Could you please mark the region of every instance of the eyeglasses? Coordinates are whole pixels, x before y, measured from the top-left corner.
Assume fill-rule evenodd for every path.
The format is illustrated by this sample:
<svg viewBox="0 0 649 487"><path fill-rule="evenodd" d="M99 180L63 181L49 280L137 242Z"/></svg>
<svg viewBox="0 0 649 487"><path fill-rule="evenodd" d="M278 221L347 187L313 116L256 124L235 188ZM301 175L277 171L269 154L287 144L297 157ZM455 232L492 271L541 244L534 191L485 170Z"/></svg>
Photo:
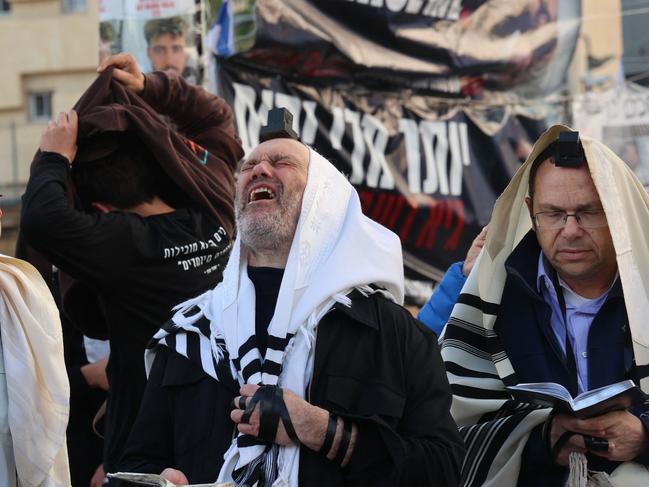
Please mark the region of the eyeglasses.
<svg viewBox="0 0 649 487"><path fill-rule="evenodd" d="M606 227L608 224L603 208L598 210L582 210L571 213L563 211L550 211L540 212L533 215L536 222L537 227L541 229L562 229L570 216L574 217L576 221L582 228L591 229Z"/></svg>

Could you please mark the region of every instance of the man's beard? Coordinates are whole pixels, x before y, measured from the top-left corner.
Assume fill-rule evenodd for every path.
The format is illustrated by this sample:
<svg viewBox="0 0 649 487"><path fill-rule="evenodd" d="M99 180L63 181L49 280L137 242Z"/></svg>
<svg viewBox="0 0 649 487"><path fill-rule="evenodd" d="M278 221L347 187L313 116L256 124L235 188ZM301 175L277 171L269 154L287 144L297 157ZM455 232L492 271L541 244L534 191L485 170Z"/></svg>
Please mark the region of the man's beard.
<svg viewBox="0 0 649 487"><path fill-rule="evenodd" d="M251 211L246 207L241 210L241 202L237 201L235 208L238 234L242 244L254 252L283 249L288 250L292 242L300 212L301 200L298 196L281 192L277 197L278 206L268 211Z"/></svg>

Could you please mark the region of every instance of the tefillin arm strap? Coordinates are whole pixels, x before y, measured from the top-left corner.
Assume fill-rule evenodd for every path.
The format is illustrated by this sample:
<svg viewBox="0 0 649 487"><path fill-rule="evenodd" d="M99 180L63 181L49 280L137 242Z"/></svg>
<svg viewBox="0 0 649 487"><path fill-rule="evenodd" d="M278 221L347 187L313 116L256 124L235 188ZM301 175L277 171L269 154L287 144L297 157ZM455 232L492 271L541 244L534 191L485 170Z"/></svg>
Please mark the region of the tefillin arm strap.
<svg viewBox="0 0 649 487"><path fill-rule="evenodd" d="M575 131L560 132L558 139L553 142L536 157L532 165L535 166L549 158L553 158L554 162L557 167L570 167L575 168L581 166L585 161L585 154L579 136L579 132Z"/></svg>
<svg viewBox="0 0 649 487"><path fill-rule="evenodd" d="M560 284L557 271L553 268L552 268L550 273L552 278L552 283L556 293L561 312L561 317L563 321L565 329L565 340L564 344L565 348L566 360L565 364L568 372L570 384L570 393L574 398L578 393L578 372L575 355L569 335L568 325L567 310L563 289Z"/></svg>
<svg viewBox="0 0 649 487"><path fill-rule="evenodd" d="M252 397L241 421L247 424L258 403L260 407L259 416L259 432L258 437L267 442L274 442L275 440L280 420L281 421L287 434L292 442L299 445L300 441L295 431L283 397L283 392L280 387L272 385L266 385L260 387Z"/></svg>

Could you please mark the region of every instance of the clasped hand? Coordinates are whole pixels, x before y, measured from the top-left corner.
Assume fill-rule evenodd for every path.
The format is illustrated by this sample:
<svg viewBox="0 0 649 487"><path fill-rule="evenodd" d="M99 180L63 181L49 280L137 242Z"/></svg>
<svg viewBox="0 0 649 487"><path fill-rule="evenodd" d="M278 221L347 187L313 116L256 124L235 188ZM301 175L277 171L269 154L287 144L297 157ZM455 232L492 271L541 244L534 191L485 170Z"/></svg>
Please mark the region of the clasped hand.
<svg viewBox="0 0 649 487"><path fill-rule="evenodd" d="M300 442L309 448L316 450L322 445L328 421L328 412L322 409L312 405L289 390L283 388L283 396L290 418ZM247 422L243 422L245 408L239 408L241 397L245 398L245 406L249 405L252 397L259 388L256 384L244 384L240 390L240 395L234 399L235 408L230 415L240 433L255 436L259 436L260 426L260 407L258 403ZM274 442L285 447L293 444L280 420L278 427L276 437Z"/></svg>
<svg viewBox="0 0 649 487"><path fill-rule="evenodd" d="M550 439L552 446L567 431L578 433L571 437L558 454L557 463L564 466L569 464L569 456L572 451L583 453L588 452L583 435L587 435L608 440L608 451L590 451L594 454L615 461L632 461L648 447L647 433L640 419L627 411L615 411L599 416L582 420L566 414L559 414L554 417L551 428Z"/></svg>

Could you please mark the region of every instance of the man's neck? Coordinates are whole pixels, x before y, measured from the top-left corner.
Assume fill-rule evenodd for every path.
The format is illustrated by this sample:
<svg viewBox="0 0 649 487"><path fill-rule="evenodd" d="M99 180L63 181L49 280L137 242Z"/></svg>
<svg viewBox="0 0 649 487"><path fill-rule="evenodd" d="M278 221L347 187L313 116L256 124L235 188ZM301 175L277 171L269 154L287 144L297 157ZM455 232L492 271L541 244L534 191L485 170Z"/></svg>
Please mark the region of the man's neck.
<svg viewBox="0 0 649 487"><path fill-rule="evenodd" d="M255 250L248 248L248 265L255 267L269 267L283 269L286 267L288 256L288 250L284 250L274 249L270 250L262 249Z"/></svg>
<svg viewBox="0 0 649 487"><path fill-rule="evenodd" d="M615 281L617 274L617 269L614 269L613 272L605 275L596 279L587 279L581 280L572 278L569 276L563 276L559 274L561 278L570 288L574 292L583 298L592 299L599 297L608 291Z"/></svg>

